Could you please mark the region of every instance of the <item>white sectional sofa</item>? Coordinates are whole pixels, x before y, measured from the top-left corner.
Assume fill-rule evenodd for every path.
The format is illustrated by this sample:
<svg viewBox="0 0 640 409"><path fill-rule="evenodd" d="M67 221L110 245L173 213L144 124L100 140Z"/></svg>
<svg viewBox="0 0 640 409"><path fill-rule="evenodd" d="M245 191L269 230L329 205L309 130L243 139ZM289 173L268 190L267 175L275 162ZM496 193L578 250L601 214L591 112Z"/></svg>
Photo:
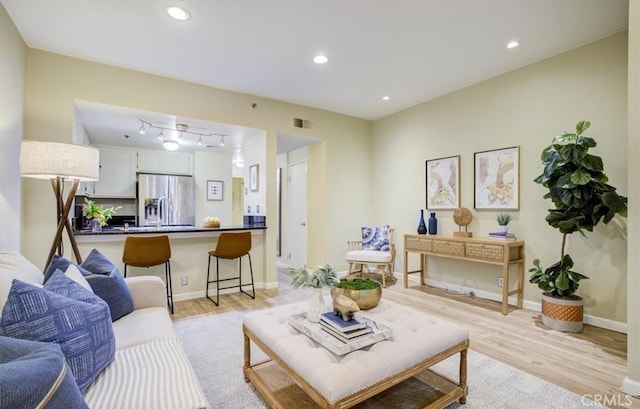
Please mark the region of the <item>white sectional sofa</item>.
<svg viewBox="0 0 640 409"><path fill-rule="evenodd" d="M126 278L125 281L133 299L134 311L111 323L115 339L115 358L82 393L87 406L93 409L135 409L190 408L197 409L209 407L193 370L183 349L181 340L176 336L167 308L164 284L160 278L152 276ZM4 306L11 286L14 279L41 286L44 276L38 268L16 252L0 252L0 315ZM4 364L1 360L4 352L0 348L0 367Z"/></svg>

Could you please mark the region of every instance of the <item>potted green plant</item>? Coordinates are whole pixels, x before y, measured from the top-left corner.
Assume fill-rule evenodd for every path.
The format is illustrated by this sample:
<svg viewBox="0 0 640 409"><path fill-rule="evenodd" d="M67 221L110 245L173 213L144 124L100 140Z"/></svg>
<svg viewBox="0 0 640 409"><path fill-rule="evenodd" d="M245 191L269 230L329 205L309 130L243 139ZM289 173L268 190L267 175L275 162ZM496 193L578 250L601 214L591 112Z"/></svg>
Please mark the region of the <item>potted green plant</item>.
<svg viewBox="0 0 640 409"><path fill-rule="evenodd" d="M312 288L313 293L309 301L306 313L306 318L312 322L319 322L321 314L327 311L322 292L323 287L330 287L338 281L335 269L330 264L322 264L311 270L307 269L306 265L297 269L290 269L289 272L293 277L291 283L294 288L304 287L303 288Z"/></svg>
<svg viewBox="0 0 640 409"><path fill-rule="evenodd" d="M500 213L496 216L496 220L499 226L498 231L503 233L507 233L508 231L508 225L511 220L511 216L509 214L505 213Z"/></svg>
<svg viewBox="0 0 640 409"><path fill-rule="evenodd" d="M549 190L543 197L552 201L555 208L550 208L545 219L548 224L562 233L562 241L560 249L560 260L545 269L541 265L539 259L534 260L530 282L536 284L543 290L542 305L542 322L548 327L568 332L581 332L583 323L583 299L575 294L580 281L589 277L573 270L574 260L564 251L569 234L578 232L585 236L585 231L592 232L594 227L601 222L608 224L616 214L626 218L627 212L627 198L618 194L615 187L609 186L602 159L588 152L597 145L593 138L582 135L590 126L590 121L581 121L577 123L575 133L564 132L554 138L553 142L542 151L541 159L544 166L543 173L533 180Z"/></svg>
<svg viewBox="0 0 640 409"><path fill-rule="evenodd" d="M357 277L349 279L345 278L341 279L331 287L331 294L334 299L339 295L343 295L354 301L358 306L360 310L366 310L377 306L381 298L382 292L381 283L373 279L364 277L364 278Z"/></svg>

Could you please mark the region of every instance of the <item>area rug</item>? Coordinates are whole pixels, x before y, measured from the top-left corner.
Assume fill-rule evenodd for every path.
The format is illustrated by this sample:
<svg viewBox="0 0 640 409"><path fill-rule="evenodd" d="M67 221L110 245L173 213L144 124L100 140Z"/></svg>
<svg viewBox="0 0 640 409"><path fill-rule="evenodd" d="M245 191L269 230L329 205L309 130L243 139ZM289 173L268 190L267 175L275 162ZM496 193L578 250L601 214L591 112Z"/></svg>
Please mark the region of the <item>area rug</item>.
<svg viewBox="0 0 640 409"><path fill-rule="evenodd" d="M200 316L181 320L174 323L175 330L183 341L186 352L192 364L212 409L260 409L269 407L250 383L245 383L242 371L243 357L242 317L244 312L225 313ZM581 396L481 354L470 350L468 356L468 378L469 392L465 406L454 402L446 409L558 409L603 407L592 402L584 401ZM433 367L435 371L457 380L458 358L453 357ZM355 407L361 409L386 409L394 407L387 405L381 406L373 402L367 401ZM252 360L260 360L267 357L256 347L252 345ZM398 404L397 408L406 407Z"/></svg>

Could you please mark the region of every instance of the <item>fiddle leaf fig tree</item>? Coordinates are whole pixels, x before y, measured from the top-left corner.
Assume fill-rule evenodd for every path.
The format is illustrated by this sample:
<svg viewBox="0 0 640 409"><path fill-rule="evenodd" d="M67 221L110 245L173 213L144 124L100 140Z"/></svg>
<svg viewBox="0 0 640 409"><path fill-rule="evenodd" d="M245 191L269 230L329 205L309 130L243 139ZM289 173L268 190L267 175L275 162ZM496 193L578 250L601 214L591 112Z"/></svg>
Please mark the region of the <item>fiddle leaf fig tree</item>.
<svg viewBox="0 0 640 409"><path fill-rule="evenodd" d="M576 126L576 133L565 132L555 137L552 143L542 151L541 159L545 171L533 180L549 190L543 197L552 201L555 208L549 209L545 219L549 225L559 230L563 235L559 261L544 270L538 259L534 260L534 267L529 270L532 274L529 281L538 285L540 289L556 297L575 298L574 294L579 286L579 281L588 277L572 270L575 261L564 251L568 234L578 232L585 236L585 231L592 232L594 227L600 222L609 223L616 214L627 217L627 198L616 193L616 188L608 184L608 178L605 174L602 158L589 153L589 149L596 147L596 142L593 138L582 135L591 125L589 121L579 121Z"/></svg>

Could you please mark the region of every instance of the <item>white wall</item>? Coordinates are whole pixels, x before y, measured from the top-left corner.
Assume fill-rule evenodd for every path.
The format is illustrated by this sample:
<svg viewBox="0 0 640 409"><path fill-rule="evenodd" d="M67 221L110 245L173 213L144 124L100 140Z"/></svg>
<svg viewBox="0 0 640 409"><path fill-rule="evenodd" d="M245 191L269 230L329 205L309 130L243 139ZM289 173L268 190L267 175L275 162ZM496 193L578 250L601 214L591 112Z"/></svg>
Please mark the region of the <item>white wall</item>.
<svg viewBox="0 0 640 409"><path fill-rule="evenodd" d="M269 183L274 184L274 180L267 180L268 173L266 167L266 133L261 133L247 139L244 143L244 149L245 165L243 169L244 185L245 190L243 215L257 215L264 216L268 213L267 204L267 187ZM257 190L252 190L252 186L250 182L250 174L255 168L257 176Z"/></svg>
<svg viewBox="0 0 640 409"><path fill-rule="evenodd" d="M195 222L196 226L201 226L204 218L210 216L219 218L222 225L232 225L232 179L231 154L196 151L194 154L194 172L195 182L196 218ZM207 180L219 180L223 182L223 201L213 201L207 200Z"/></svg>
<svg viewBox="0 0 640 409"><path fill-rule="evenodd" d="M629 62L628 79L629 83L628 94L628 130L629 134L628 143L628 173L629 207L628 230L629 237L628 246L627 298L628 326L627 348L628 375L623 384L623 391L640 397L640 299L638 295L640 291L640 243L640 184L637 179L640 174L640 93L640 51L640 0L630 1L629 22Z"/></svg>
<svg viewBox="0 0 640 409"><path fill-rule="evenodd" d="M376 193L376 220L390 219L401 233L415 233L420 209L425 207L425 160L461 154L461 206L474 209L474 152L520 145L520 211L509 212L514 218L509 227L526 243L526 266L528 270L534 258L539 258L545 267L559 259L562 235L544 221L550 202L543 199L544 189L532 181L542 170L539 158L542 150L563 130L572 131L579 120L591 120L592 126L588 133L599 143L593 154L602 156L610 182L624 196L627 192L627 33L623 32L563 54L500 76L414 107L373 123L373 189ZM585 299L586 314L621 323L626 323L626 242L615 228L604 225L585 238L576 233L569 238L568 251L576 262L576 270L592 278L582 282L579 292ZM495 267L450 260L431 258L427 275L434 280L498 293L497 278L501 273ZM475 237L484 237L496 227L495 216L498 211L473 211L474 220L469 227ZM451 235L457 228L452 219L452 211L435 211L440 222L439 233ZM529 282L526 273L525 299L538 302L541 291ZM402 240L398 240L398 254L402 254ZM402 268L402 259L398 257L398 268Z"/></svg>
<svg viewBox="0 0 640 409"><path fill-rule="evenodd" d="M0 90L0 155L0 249L20 251L21 233L21 180L18 160L23 131L24 86L25 79L27 49L25 44L3 6L0 3Z"/></svg>

